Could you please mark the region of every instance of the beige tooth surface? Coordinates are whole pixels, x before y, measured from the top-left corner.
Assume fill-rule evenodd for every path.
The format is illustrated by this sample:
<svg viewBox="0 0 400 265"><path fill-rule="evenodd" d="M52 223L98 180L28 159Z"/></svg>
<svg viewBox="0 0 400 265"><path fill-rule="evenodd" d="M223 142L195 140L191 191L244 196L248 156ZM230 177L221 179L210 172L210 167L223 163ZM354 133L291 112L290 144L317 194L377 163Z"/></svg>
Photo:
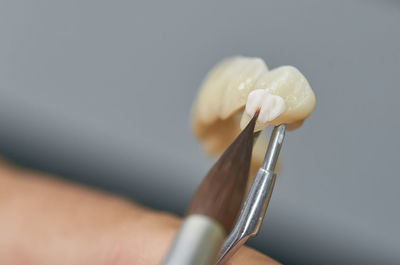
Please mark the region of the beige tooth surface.
<svg viewBox="0 0 400 265"><path fill-rule="evenodd" d="M216 156L222 153L233 141L239 134L241 130L239 126L240 118L239 114L235 114L224 120L218 119L211 123L204 123L199 120L192 120L192 127L193 132L198 139L202 142L203 151L208 155L212 156Z"/></svg>
<svg viewBox="0 0 400 265"><path fill-rule="evenodd" d="M232 65L231 72L227 74L226 78L228 79L224 88L221 100L222 106L221 104L220 117L223 119L227 118L233 113L245 106L247 99L248 94L253 90L255 84L259 77L266 73L268 69L265 63L261 59L257 58L252 58L238 57Z"/></svg>
<svg viewBox="0 0 400 265"><path fill-rule="evenodd" d="M200 89L193 111L194 119L198 119L203 123L210 123L218 119L226 119L245 105L248 93L252 90L257 79L263 74L269 70L264 62L260 58L234 57L224 60L215 66L215 68L209 73Z"/></svg>
<svg viewBox="0 0 400 265"><path fill-rule="evenodd" d="M247 100L247 96L253 88L256 82L261 75L269 70L261 58L257 58L241 57L239 56L226 59L219 63L209 72L200 89L195 102L192 113L192 130L196 137L203 142L204 151L209 154L217 155L223 152L240 132L240 123L241 111L244 107Z"/></svg>
<svg viewBox="0 0 400 265"><path fill-rule="evenodd" d="M291 66L283 66L270 71L262 59L245 57L232 57L224 60L218 64L209 72L200 89L192 110L192 129L194 134L201 142L205 153L212 156L218 156L230 145L240 132L247 124L251 117L244 110L249 93L254 90L259 89L267 90L270 94L282 97L285 102L285 110L274 120L264 123L257 122L255 130L262 130L270 124L274 125L284 123L288 124L288 129L294 129L300 126L312 111L315 105L315 96L304 76L295 68ZM257 170L261 166L265 153L267 140L264 136L260 136L253 150L251 170L250 176L254 175Z"/></svg>
<svg viewBox="0 0 400 265"><path fill-rule="evenodd" d="M255 130L257 131L263 129L269 125L276 125L284 123L287 124L297 123L299 124L309 116L315 106L315 95L306 79L297 68L290 66L282 66L264 74L257 80L254 89L265 89L270 93L279 96L283 98L286 106L286 110L274 120L265 123L257 122ZM241 122L242 129L246 125L251 118L249 114L243 111Z"/></svg>
<svg viewBox="0 0 400 265"><path fill-rule="evenodd" d="M193 110L193 121L199 120L203 123L211 123L218 119L219 115L219 111L221 107L221 98L223 93L224 81L226 82L227 70L229 69L229 65L233 62L233 59L229 58L231 59L226 59L218 64L209 72L200 89L195 102Z"/></svg>

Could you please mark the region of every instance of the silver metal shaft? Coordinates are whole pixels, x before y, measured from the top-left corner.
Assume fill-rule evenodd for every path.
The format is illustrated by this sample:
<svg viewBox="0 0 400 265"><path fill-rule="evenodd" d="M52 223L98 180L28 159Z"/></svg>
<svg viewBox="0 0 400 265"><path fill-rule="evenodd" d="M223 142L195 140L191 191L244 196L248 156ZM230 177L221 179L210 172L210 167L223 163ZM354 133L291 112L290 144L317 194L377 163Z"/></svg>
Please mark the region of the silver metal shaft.
<svg viewBox="0 0 400 265"><path fill-rule="evenodd" d="M223 243L225 237L225 233L223 228L220 224L205 216L201 215L189 215L184 221L166 258L162 265L214 265L218 257L218 253Z"/></svg>
<svg viewBox="0 0 400 265"><path fill-rule="evenodd" d="M262 167L263 169L267 170L274 171L278 158L282 144L284 139L286 126L285 124L281 124L283 125L276 126L273 131L270 139L266 153Z"/></svg>
<svg viewBox="0 0 400 265"><path fill-rule="evenodd" d="M228 236L223 245L217 265L222 265L226 263L230 257L234 255L237 250L248 240L248 238L257 235L263 220L267 208L269 203L273 188L275 183L276 175L274 171L284 137L286 126L283 124L275 127L272 133L262 167L258 170L242 208L238 219L232 231Z"/></svg>

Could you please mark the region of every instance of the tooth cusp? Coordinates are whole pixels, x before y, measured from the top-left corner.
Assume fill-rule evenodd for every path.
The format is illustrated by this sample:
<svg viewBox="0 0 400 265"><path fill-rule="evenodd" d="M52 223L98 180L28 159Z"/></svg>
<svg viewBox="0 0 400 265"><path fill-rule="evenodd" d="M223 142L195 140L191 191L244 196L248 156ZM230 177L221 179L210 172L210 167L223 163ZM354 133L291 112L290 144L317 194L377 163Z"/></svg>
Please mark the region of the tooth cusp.
<svg viewBox="0 0 400 265"><path fill-rule="evenodd" d="M256 111L260 111L257 121L263 123L265 123L273 120L285 111L286 107L284 99L280 96L274 95L263 89L256 89L249 93L245 109L247 114L252 118L256 112Z"/></svg>

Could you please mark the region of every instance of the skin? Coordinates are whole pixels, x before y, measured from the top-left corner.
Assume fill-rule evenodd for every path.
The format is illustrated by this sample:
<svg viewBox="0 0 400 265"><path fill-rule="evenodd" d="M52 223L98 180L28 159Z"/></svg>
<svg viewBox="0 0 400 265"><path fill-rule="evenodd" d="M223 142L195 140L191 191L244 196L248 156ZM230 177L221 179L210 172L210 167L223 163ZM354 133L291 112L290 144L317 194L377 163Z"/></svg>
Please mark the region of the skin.
<svg viewBox="0 0 400 265"><path fill-rule="evenodd" d="M107 193L73 184L42 173L19 168L0 160L0 264L17 265L45 265L50 264L67 265L85 265L89 264L106 265L153 265L160 264L181 222L180 218L168 213L151 210L133 203L127 200ZM265 255L244 246L227 264L232 265L270 265L280 264Z"/></svg>

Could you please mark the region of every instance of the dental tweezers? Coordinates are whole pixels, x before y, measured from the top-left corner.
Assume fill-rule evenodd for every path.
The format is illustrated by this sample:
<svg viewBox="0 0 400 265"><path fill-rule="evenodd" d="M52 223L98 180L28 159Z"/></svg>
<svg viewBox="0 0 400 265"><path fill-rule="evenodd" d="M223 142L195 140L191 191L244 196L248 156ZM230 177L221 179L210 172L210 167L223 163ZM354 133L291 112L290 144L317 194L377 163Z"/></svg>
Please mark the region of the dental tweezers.
<svg viewBox="0 0 400 265"><path fill-rule="evenodd" d="M274 127L268 146L263 164L259 169L253 181L247 196L244 202L239 216L232 231L227 237L221 250L217 265L224 265L248 239L257 235L259 231L267 209L274 186L276 178L276 174L274 171L281 147L284 139L286 126L287 125L283 124Z"/></svg>

